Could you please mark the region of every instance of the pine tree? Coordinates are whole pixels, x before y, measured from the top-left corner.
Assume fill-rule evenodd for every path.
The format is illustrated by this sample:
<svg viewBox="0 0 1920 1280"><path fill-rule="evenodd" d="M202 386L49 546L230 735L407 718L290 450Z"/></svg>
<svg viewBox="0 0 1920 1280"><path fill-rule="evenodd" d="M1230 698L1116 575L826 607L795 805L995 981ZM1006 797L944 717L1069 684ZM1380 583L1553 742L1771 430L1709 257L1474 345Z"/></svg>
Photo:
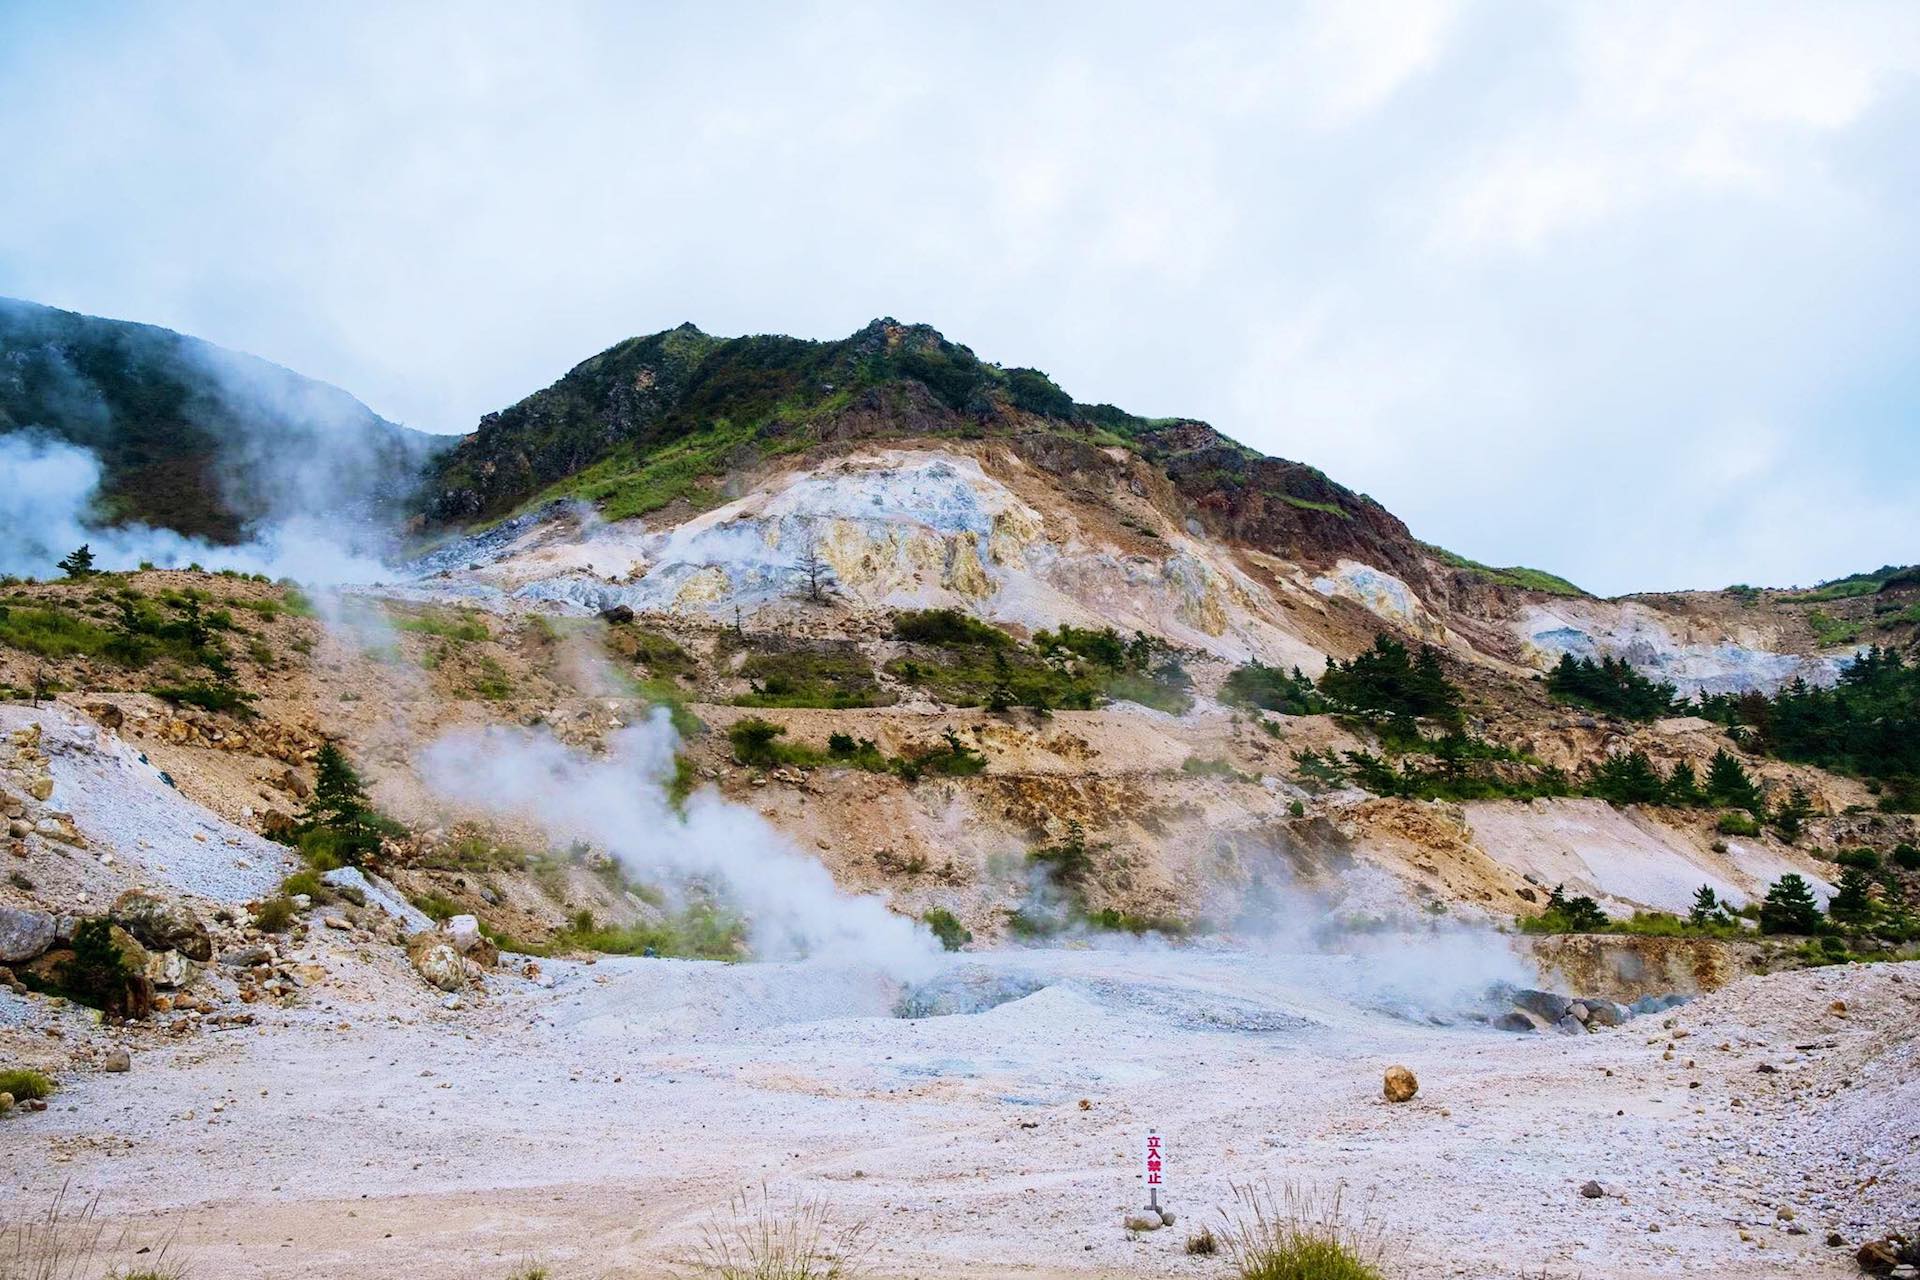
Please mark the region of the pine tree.
<svg viewBox="0 0 1920 1280"><path fill-rule="evenodd" d="M1665 799L1668 804L1685 807L1697 806L1703 799L1695 770L1690 761L1683 760L1675 765L1665 784Z"/></svg>
<svg viewBox="0 0 1920 1280"><path fill-rule="evenodd" d="M94 556L88 543L83 545L58 562L57 566L70 578L79 579L91 576L94 572Z"/></svg>
<svg viewBox="0 0 1920 1280"><path fill-rule="evenodd" d="M1760 927L1764 933L1810 935L1817 929L1820 921L1820 911L1808 882L1797 873L1786 873L1771 885L1760 910Z"/></svg>
<svg viewBox="0 0 1920 1280"><path fill-rule="evenodd" d="M1696 892L1688 917L1690 923L1695 926L1704 928L1712 925L1725 923L1727 918L1725 910L1711 885L1702 884Z"/></svg>
<svg viewBox="0 0 1920 1280"><path fill-rule="evenodd" d="M1589 789L1595 795L1617 805L1658 803L1664 796L1664 783L1652 762L1643 750L1636 748L1628 752L1611 756L1596 766Z"/></svg>
<svg viewBox="0 0 1920 1280"><path fill-rule="evenodd" d="M379 850L381 833L392 825L374 811L358 773L337 746L327 742L316 756L316 784L300 824L301 832L329 832L332 852L349 862L357 863Z"/></svg>
<svg viewBox="0 0 1920 1280"><path fill-rule="evenodd" d="M1873 880L1868 871L1860 867L1848 867L1841 873L1834 896L1830 901L1828 911L1833 920L1856 926L1866 924L1874 913Z"/></svg>
<svg viewBox="0 0 1920 1280"><path fill-rule="evenodd" d="M1014 705L1015 697L1011 685L1011 667L1004 651L997 648L994 652L994 682L987 698L987 710L997 713L1007 711Z"/></svg>
<svg viewBox="0 0 1920 1280"><path fill-rule="evenodd" d="M1716 752L1710 763L1705 790L1707 795L1714 803L1727 807L1745 809L1759 816L1764 812L1764 805L1758 789L1737 758L1723 748Z"/></svg>
<svg viewBox="0 0 1920 1280"><path fill-rule="evenodd" d="M1780 838L1788 844L1796 843L1802 833L1805 818L1811 815L1812 808L1805 790L1797 785L1792 787L1787 798L1777 808L1771 820Z"/></svg>

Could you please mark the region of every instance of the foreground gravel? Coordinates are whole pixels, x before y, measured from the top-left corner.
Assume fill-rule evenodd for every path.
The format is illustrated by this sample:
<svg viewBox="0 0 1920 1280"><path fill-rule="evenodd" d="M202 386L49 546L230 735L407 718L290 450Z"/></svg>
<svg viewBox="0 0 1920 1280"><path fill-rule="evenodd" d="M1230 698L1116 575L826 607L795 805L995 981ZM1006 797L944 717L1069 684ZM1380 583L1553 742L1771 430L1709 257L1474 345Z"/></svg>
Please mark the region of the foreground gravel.
<svg viewBox="0 0 1920 1280"><path fill-rule="evenodd" d="M878 976L814 966L735 966L636 960L546 964L539 983L504 976L468 1008L445 1011L390 948L357 946L315 929L304 953L330 973L289 1010L264 1010L260 1025L181 1038L99 1029L69 1011L5 1036L76 1056L108 1039L135 1047L131 1074L71 1074L50 1111L0 1122L0 1181L14 1206L44 1206L66 1182L143 1240L167 1235L195 1277L505 1277L516 1263L538 1258L560 1278L666 1274L735 1190L764 1183L774 1197L825 1195L840 1216L870 1221L879 1276L1223 1275L1225 1263L1184 1254L1187 1227L1218 1220L1236 1181L1338 1183L1391 1233L1397 1275L1493 1276L1853 1275L1849 1252L1823 1243L1830 1230L1854 1244L1920 1207L1920 964L1750 977L1681 1009L1587 1037L1519 1037L1391 1017L1352 1000L1335 960L1193 951L1058 951L972 955L958 978L979 1011L913 1019L893 1016L901 991ZM1142 1200L1136 1152L1149 1126L1166 1137L1176 1228L1130 1237L1121 1218ZM1418 1098L1395 1106L1381 1098L1382 1072L1398 1062L1418 1073Z"/></svg>

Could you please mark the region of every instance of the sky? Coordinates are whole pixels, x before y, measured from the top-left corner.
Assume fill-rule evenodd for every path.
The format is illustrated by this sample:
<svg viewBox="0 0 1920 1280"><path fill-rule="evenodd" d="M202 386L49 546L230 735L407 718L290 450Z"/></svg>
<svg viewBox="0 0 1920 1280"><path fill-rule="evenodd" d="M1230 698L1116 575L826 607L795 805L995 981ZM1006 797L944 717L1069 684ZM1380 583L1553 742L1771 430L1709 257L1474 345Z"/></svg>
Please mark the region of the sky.
<svg viewBox="0 0 1920 1280"><path fill-rule="evenodd" d="M1078 399L1204 419L1256 449L1307 462L1387 505L1421 537L1487 563L1538 565L1598 592L1802 584L1920 555L1920 3L1506 3L1478 0L1264 4L405 5L105 4L3 0L0 18L0 294L183 330L341 385L387 416L428 431L461 432L617 340L691 320L709 332L842 337L879 315L929 323L990 361L1043 368Z"/></svg>

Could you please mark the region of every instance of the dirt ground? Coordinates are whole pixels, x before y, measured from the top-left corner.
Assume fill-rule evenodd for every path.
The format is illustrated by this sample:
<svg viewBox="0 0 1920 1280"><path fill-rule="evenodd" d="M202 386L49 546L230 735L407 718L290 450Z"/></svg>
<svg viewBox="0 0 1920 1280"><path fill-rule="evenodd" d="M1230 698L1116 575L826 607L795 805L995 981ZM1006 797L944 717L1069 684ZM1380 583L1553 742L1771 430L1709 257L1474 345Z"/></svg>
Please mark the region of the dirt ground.
<svg viewBox="0 0 1920 1280"><path fill-rule="evenodd" d="M178 1038L156 1028L113 1031L0 991L0 1050L59 1067L113 1041L134 1048L130 1074L69 1070L50 1110L0 1124L0 1177L10 1210L43 1208L60 1189L100 1197L101 1214L205 1277L504 1277L520 1262L540 1260L559 1278L671 1275L735 1191L764 1184L774 1199L821 1195L841 1220L869 1222L877 1276L1226 1275L1226 1263L1183 1253L1188 1229L1219 1221L1235 1182L1345 1183L1347 1206L1386 1225L1399 1275L1494 1276L1852 1275L1850 1252L1823 1243L1829 1230L1855 1244L1920 1209L1920 964L1855 967L1746 978L1682 1008L1589 1036L1517 1036L1404 1016L1385 976L1349 959L1186 949L1013 951L965 955L931 987L963 1012L913 1019L893 1016L900 989L876 975L821 967L606 959L592 966L545 961L548 985L502 976L463 1010L444 1010L391 949L357 947L316 929L303 954L329 971L298 1007L266 1010L259 1025ZM1142 1200L1138 1150L1150 1127L1167 1141L1173 1229L1130 1236L1121 1219ZM1395 1106L1381 1098L1382 1071L1397 1062L1419 1074L1419 1097Z"/></svg>

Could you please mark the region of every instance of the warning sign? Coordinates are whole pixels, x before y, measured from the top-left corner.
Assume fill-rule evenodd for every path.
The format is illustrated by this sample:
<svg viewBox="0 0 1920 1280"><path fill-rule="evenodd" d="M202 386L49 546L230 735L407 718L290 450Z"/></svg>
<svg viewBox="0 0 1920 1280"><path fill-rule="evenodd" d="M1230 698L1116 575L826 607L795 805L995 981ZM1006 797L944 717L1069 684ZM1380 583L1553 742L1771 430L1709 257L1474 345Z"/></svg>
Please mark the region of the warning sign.
<svg viewBox="0 0 1920 1280"><path fill-rule="evenodd" d="M1159 1191L1166 1186L1165 1150L1161 1136L1151 1130L1145 1138L1144 1153L1144 1180L1150 1194L1150 1203L1157 1206Z"/></svg>

